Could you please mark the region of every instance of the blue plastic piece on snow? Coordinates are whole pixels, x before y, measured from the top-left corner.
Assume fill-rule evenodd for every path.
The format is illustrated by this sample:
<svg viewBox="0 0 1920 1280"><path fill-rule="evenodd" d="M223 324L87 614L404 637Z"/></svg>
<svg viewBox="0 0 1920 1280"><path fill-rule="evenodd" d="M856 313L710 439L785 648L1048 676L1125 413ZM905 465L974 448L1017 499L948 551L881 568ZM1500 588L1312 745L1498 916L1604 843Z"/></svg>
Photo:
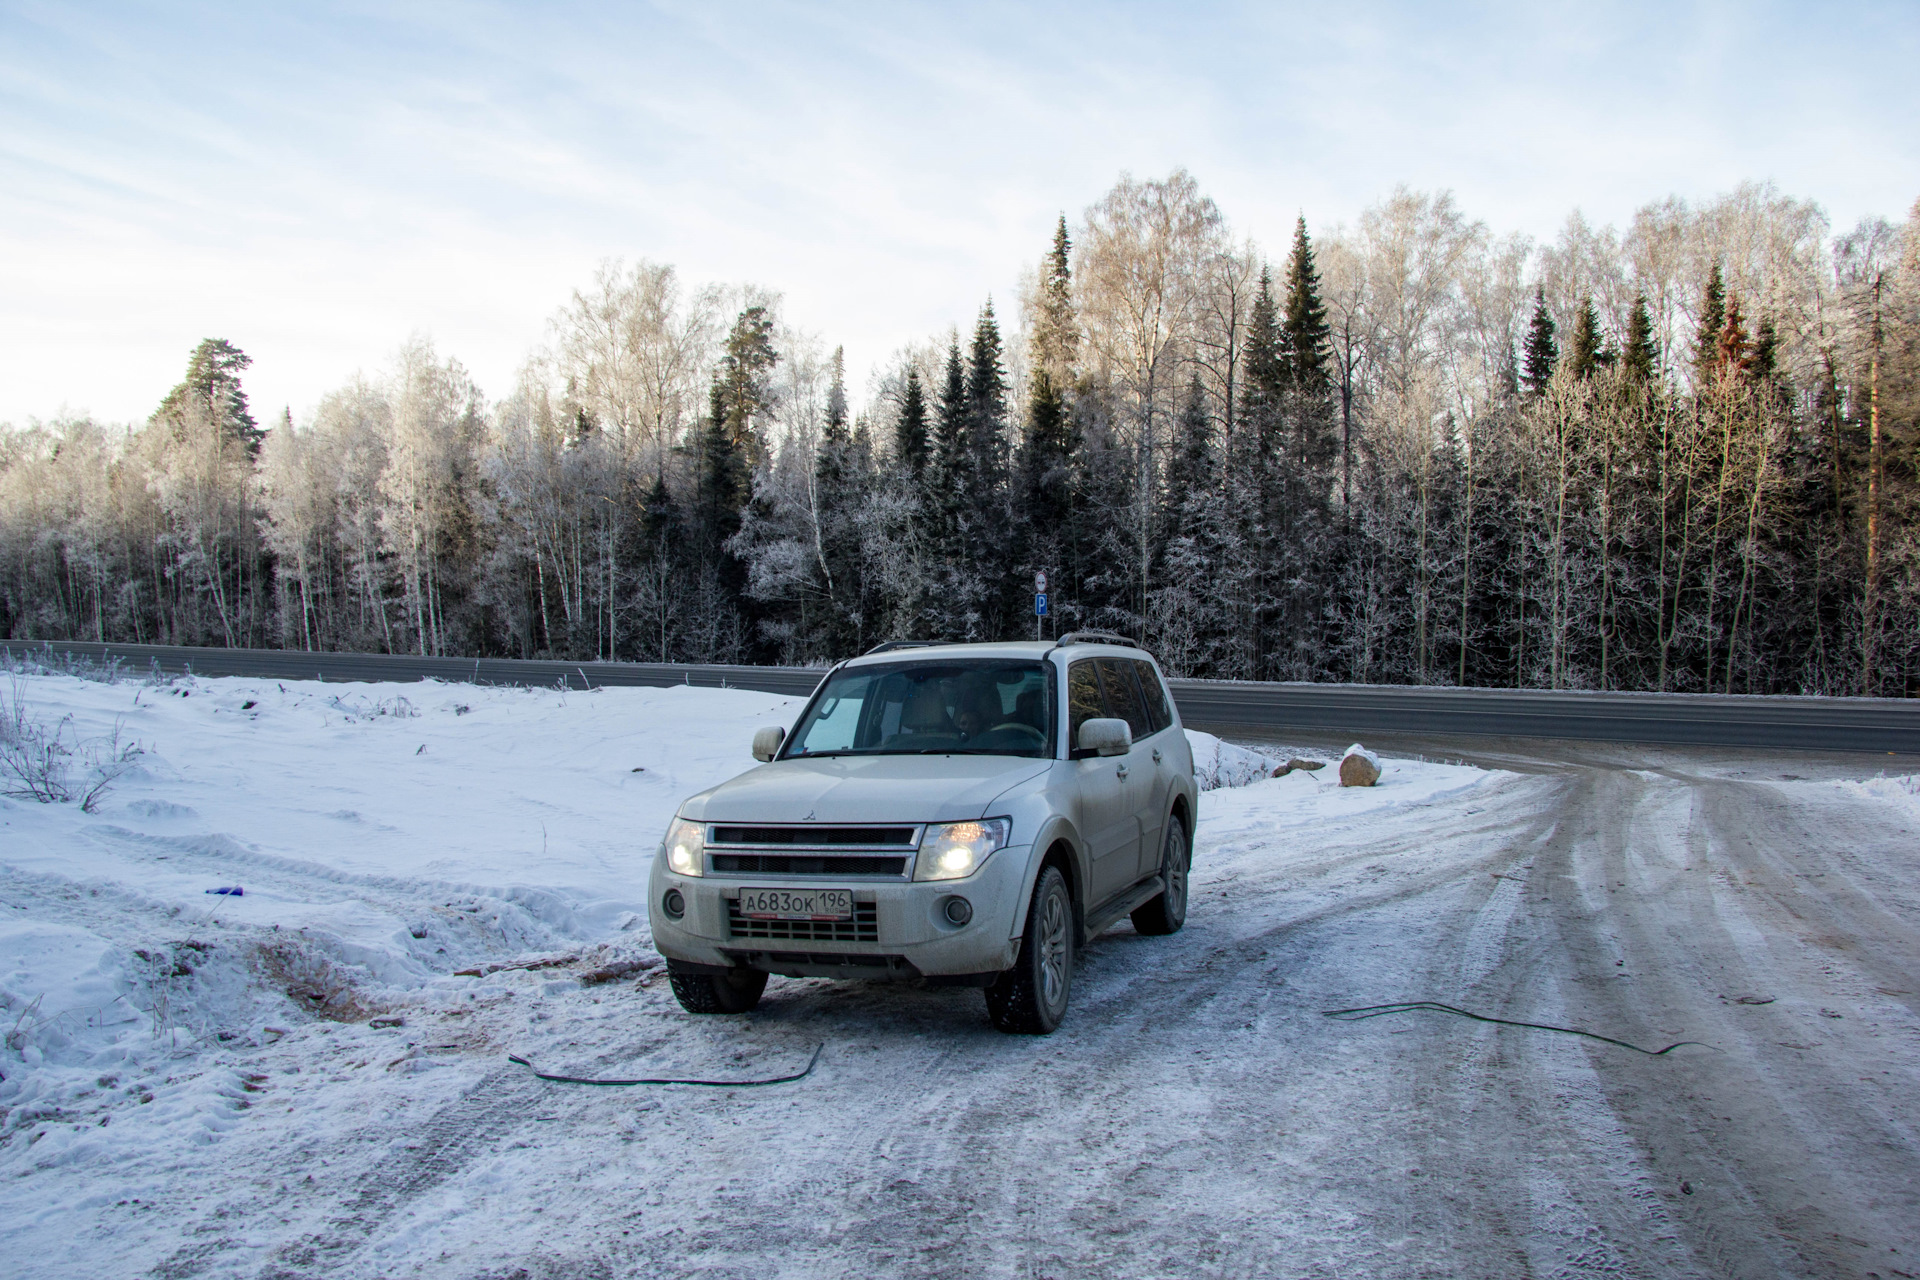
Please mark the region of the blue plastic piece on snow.
<svg viewBox="0 0 1920 1280"><path fill-rule="evenodd" d="M228 886L210 889L204 892L210 894L236 896L243 896L243 888L239 886Z"/></svg>

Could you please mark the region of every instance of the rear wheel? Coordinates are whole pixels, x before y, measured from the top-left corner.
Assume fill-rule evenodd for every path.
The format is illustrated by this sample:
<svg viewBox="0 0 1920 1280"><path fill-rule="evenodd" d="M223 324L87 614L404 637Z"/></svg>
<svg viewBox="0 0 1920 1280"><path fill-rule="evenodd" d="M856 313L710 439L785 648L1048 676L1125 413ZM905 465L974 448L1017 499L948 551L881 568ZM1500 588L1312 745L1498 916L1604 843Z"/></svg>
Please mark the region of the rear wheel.
<svg viewBox="0 0 1920 1280"><path fill-rule="evenodd" d="M748 1012L757 1006L767 984L768 974L762 971L742 968L723 974L703 973L680 967L676 961L668 960L668 974L675 997L687 1012L697 1014L727 1014Z"/></svg>
<svg viewBox="0 0 1920 1280"><path fill-rule="evenodd" d="M1134 910L1130 917L1136 931L1144 935L1168 935L1183 927L1187 906L1190 852L1183 821L1178 816L1170 816L1167 823L1162 860L1162 873L1166 886L1162 894Z"/></svg>
<svg viewBox="0 0 1920 1280"><path fill-rule="evenodd" d="M1035 887L1017 963L984 992L990 1021L1000 1031L1017 1034L1048 1034L1057 1028L1067 1011L1074 959L1074 925L1072 904L1065 878L1056 866L1043 867Z"/></svg>

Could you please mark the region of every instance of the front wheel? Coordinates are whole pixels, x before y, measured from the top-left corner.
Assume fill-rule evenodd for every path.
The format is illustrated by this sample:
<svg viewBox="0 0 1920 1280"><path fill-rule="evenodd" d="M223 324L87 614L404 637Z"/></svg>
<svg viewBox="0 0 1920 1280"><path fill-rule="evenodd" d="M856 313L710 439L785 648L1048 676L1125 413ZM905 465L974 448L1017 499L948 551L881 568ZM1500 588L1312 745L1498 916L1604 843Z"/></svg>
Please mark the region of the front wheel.
<svg viewBox="0 0 1920 1280"><path fill-rule="evenodd" d="M1186 916L1190 862L1190 851L1183 822L1177 816L1170 816L1167 823L1162 860L1162 873L1166 886L1162 894L1135 909L1129 918L1139 934L1156 936L1172 934L1182 927Z"/></svg>
<svg viewBox="0 0 1920 1280"><path fill-rule="evenodd" d="M1059 1026L1067 1010L1074 958L1074 922L1071 898L1063 874L1051 864L1043 869L1036 883L1020 951L1015 965L984 992L990 1021L1000 1031L1015 1034L1049 1034Z"/></svg>
<svg viewBox="0 0 1920 1280"><path fill-rule="evenodd" d="M727 1014L748 1012L756 1007L767 985L768 974L763 971L748 969L736 969L724 974L704 973L680 967L676 961L668 960L668 974L675 997L687 1012L695 1014Z"/></svg>

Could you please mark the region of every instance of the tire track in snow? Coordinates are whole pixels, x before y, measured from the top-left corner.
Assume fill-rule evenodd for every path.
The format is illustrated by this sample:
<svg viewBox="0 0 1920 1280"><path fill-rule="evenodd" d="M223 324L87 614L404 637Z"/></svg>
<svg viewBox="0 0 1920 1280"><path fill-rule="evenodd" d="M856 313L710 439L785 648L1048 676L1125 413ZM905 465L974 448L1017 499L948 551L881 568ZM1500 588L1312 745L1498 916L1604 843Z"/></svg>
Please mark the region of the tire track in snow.
<svg viewBox="0 0 1920 1280"><path fill-rule="evenodd" d="M531 1105L541 1098L540 1086L517 1067L491 1071L455 1099L390 1138L333 1205L320 1207L321 1224L273 1250L257 1273L260 1280L298 1280L381 1273L382 1264L362 1261L364 1250L377 1242L381 1229L412 1202L459 1173L496 1146L502 1138L527 1123ZM148 1273L156 1280L188 1280L220 1265L232 1256L245 1229L243 1209L228 1202L218 1207L197 1233L208 1237L178 1248ZM329 1150L334 1157L351 1155L365 1141L357 1135ZM329 1153L312 1152L302 1164L323 1161ZM253 1215L264 1215L265 1205L250 1205Z"/></svg>
<svg viewBox="0 0 1920 1280"><path fill-rule="evenodd" d="M1558 947L1574 1017L1633 1029L1629 1038L1667 1039L1677 1026L1725 1051L1690 1059L1687 1072L1601 1073L1613 1111L1661 1176L1658 1192L1697 1259L1718 1276L1863 1275L1901 1264L1920 1244L1920 1198L1913 1193L1915 1136L1902 1102L1916 1085L1910 1057L1890 1059L1873 1030L1861 1036L1858 1011L1831 1019L1811 1006L1870 995L1905 959L1899 943L1912 924L1881 897L1848 889L1811 891L1787 869L1832 867L1843 860L1828 851L1881 849L1880 858L1912 858L1881 813L1837 802L1811 814L1781 802L1773 786L1664 770L1655 779L1604 775L1591 802L1593 839L1562 858L1550 880ZM1916 1024L1903 1006L1878 1001L1911 1039ZM1820 938L1847 940L1837 955ZM1770 1003L1739 1005L1742 994ZM1675 1194L1682 1178L1694 1194Z"/></svg>

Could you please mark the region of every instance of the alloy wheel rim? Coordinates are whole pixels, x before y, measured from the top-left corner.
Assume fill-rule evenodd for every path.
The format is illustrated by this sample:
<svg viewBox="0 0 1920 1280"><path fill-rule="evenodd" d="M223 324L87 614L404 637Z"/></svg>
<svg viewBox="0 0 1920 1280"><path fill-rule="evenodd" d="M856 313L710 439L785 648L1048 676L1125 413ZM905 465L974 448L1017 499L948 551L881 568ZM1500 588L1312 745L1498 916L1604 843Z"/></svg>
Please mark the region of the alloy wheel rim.
<svg viewBox="0 0 1920 1280"><path fill-rule="evenodd" d="M1063 997L1066 978L1066 910L1058 890L1048 894L1041 920L1040 972L1043 998L1047 1008L1057 1008Z"/></svg>
<svg viewBox="0 0 1920 1280"><path fill-rule="evenodd" d="M1184 917L1187 892L1187 862L1184 842L1176 833L1168 837L1175 847L1170 851L1169 870L1168 900L1177 918Z"/></svg>

